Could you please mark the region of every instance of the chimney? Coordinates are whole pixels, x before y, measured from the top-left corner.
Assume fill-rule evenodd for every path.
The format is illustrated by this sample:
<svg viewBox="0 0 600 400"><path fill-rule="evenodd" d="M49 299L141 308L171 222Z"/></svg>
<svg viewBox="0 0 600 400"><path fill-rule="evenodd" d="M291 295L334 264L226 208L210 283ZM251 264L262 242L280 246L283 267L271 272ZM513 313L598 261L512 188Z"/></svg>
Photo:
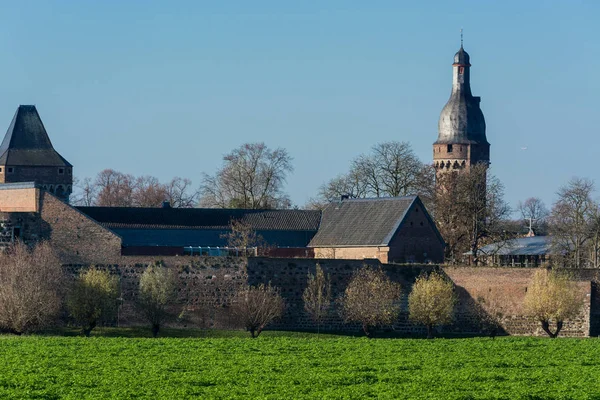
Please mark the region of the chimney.
<svg viewBox="0 0 600 400"><path fill-rule="evenodd" d="M351 197L347 194L343 195L341 195L340 201L348 200Z"/></svg>
<svg viewBox="0 0 600 400"><path fill-rule="evenodd" d="M162 204L161 208L166 209L170 209L171 207L170 201L166 200L162 202Z"/></svg>

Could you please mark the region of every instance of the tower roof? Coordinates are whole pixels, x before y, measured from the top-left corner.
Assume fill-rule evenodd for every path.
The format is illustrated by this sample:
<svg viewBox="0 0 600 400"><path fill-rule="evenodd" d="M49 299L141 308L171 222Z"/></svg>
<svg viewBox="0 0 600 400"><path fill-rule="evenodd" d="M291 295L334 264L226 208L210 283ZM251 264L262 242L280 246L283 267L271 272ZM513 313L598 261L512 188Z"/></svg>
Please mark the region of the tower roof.
<svg viewBox="0 0 600 400"><path fill-rule="evenodd" d="M461 44L461 47L454 57L454 64L465 65L470 66L470 57L469 55L464 49Z"/></svg>
<svg viewBox="0 0 600 400"><path fill-rule="evenodd" d="M0 165L31 166L62 166L69 167L72 165L67 161L53 148L52 144L35 106L31 105L20 105L15 114L0 147Z"/></svg>
<svg viewBox="0 0 600 400"><path fill-rule="evenodd" d="M438 139L435 143L460 144L478 143L487 144L485 119L482 111L480 108L480 97L472 96L470 85L470 58L467 52L461 47L454 57L453 70L453 83L451 95L448 101L441 112L438 125Z"/></svg>

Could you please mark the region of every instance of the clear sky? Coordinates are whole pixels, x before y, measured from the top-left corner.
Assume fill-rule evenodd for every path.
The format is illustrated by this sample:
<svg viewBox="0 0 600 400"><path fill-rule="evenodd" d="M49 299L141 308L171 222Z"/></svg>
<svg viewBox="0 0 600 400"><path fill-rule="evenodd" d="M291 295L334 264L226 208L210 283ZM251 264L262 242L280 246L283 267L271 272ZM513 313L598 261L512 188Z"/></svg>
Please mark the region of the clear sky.
<svg viewBox="0 0 600 400"><path fill-rule="evenodd" d="M450 94L452 57L460 45L459 29L464 26L466 50L471 54L473 94L482 97L493 171L505 183L507 200L514 206L521 199L536 195L551 205L557 188L573 176L590 177L600 186L600 70L600 1L543 1L326 1L153 1L2 1L0 8L0 123L7 128L18 104L36 104L56 149L74 165L77 177L93 176L106 167L137 175L148 174L167 180L175 176L188 177L199 185L202 172L213 173L220 164L222 155L243 143L263 141L270 147L285 147L293 157L295 169L286 186L295 204L302 205L316 192L319 185L347 169L351 159L381 141L409 141L423 161L431 161L439 114Z"/></svg>

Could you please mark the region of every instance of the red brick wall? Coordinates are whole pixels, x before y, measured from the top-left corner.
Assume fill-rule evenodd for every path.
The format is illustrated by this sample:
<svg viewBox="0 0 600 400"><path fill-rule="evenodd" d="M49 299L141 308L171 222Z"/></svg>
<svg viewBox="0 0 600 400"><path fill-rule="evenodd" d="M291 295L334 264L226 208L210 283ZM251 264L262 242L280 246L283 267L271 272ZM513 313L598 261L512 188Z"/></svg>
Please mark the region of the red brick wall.
<svg viewBox="0 0 600 400"><path fill-rule="evenodd" d="M434 226L429 221L421 205L415 204L409 212L400 228L390 243L390 248L388 256L388 262L396 262L401 263L412 262L423 263L428 260L434 263L441 263L444 259L444 246L440 239L437 235Z"/></svg>
<svg viewBox="0 0 600 400"><path fill-rule="evenodd" d="M39 228L41 237L48 240L64 263L110 263L119 261L121 256L121 238L72 207L63 202L48 192L41 191L40 198Z"/></svg>

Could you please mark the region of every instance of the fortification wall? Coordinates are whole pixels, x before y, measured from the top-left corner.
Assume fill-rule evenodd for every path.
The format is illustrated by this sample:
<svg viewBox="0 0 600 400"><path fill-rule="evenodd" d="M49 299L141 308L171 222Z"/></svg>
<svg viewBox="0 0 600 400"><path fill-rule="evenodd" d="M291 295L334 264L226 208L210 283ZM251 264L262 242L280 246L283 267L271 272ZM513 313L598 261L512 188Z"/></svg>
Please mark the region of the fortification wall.
<svg viewBox="0 0 600 400"><path fill-rule="evenodd" d="M175 270L178 278L178 299L171 309L177 313L185 309L184 316L179 325L204 328L236 329L241 327L232 314L230 306L231 298L243 284L255 285L269 282L280 289L286 303L286 310L283 318L270 327L274 329L301 330L316 330L317 326L304 311L302 295L307 283L307 272L314 273L317 262L331 278L333 297L337 298L343 293L355 270L367 264L376 268L381 267L391 278L402 285L402 309L398 320L392 328L395 332L408 335L425 333L423 327L412 324L408 319L408 295L415 278L420 274L438 267L430 265L398 265L382 264L377 260L347 260L271 258L199 257L132 257L122 256L115 264L96 265L120 276L121 291L124 301L119 316L119 325L135 325L141 323L135 312L134 304L140 277L146 267L158 261ZM442 271L456 284L458 296L455 320L453 324L440 328L438 333L463 334L478 334L482 332L481 316L486 314L481 307L481 302L502 314L500 334L523 335L545 335L538 322L523 315L522 304L528 286L535 269L514 268L460 267L443 267ZM595 277L596 271L584 271L577 272L578 287L585 299L580 316L565 324L561 335L582 337L596 334L600 319L600 305L591 282ZM339 331L359 331L359 326L344 324L335 305L333 310L320 326L320 330ZM64 267L74 276L90 265L70 264Z"/></svg>

